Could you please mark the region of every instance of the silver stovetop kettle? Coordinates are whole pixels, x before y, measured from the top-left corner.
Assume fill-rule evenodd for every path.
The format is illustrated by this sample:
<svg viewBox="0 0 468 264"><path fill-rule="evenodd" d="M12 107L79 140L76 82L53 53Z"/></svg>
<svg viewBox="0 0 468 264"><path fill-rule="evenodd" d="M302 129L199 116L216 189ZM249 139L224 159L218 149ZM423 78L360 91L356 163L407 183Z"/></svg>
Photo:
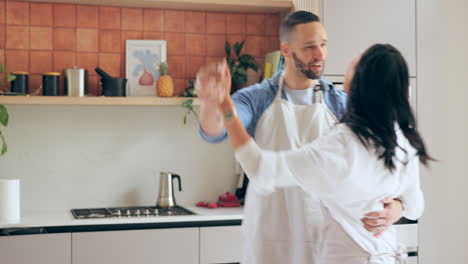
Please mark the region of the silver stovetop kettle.
<svg viewBox="0 0 468 264"><path fill-rule="evenodd" d="M181 180L179 175L169 172L160 172L160 176L159 193L157 199L156 206L163 208L175 207L176 203L173 190L173 179L177 179L179 184L179 191L182 191Z"/></svg>

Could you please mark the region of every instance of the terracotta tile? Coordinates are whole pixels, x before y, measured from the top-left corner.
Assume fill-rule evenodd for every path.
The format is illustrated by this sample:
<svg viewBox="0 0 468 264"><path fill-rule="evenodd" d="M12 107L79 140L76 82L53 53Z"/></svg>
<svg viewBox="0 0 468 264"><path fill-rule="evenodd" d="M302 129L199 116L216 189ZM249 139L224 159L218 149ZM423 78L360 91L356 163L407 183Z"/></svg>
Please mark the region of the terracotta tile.
<svg viewBox="0 0 468 264"><path fill-rule="evenodd" d="M36 95L42 95L41 89L42 81L42 74L30 74L28 78L29 86L29 95L35 96Z"/></svg>
<svg viewBox="0 0 468 264"><path fill-rule="evenodd" d="M262 68L263 70L263 65L265 61L265 57L263 56L259 57L254 57L254 58L259 66L259 68Z"/></svg>
<svg viewBox="0 0 468 264"><path fill-rule="evenodd" d="M54 26L59 27L76 27L76 7L75 5L63 4L54 4L53 7L53 22Z"/></svg>
<svg viewBox="0 0 468 264"><path fill-rule="evenodd" d="M143 12L144 21L143 24L143 30L146 31L151 31L164 32L165 19L164 18L164 11L160 9L144 9Z"/></svg>
<svg viewBox="0 0 468 264"><path fill-rule="evenodd" d="M164 40L166 35L166 33L162 32L149 32L145 31L147 32L143 32L143 39L148 40Z"/></svg>
<svg viewBox="0 0 468 264"><path fill-rule="evenodd" d="M29 3L25 2L7 1L6 4L6 24L13 25L29 25Z"/></svg>
<svg viewBox="0 0 468 264"><path fill-rule="evenodd" d="M5 61L5 65L7 65L10 71L26 71L26 73L29 69L29 52L27 51L11 50L6 49Z"/></svg>
<svg viewBox="0 0 468 264"><path fill-rule="evenodd" d="M185 24L186 22L185 28L187 33L205 33L206 31L206 13L202 12L196 12L186 11L185 14Z"/></svg>
<svg viewBox="0 0 468 264"><path fill-rule="evenodd" d="M54 28L53 31L53 49L56 50L62 50L66 51L67 50L74 51L76 48L76 29L74 28Z"/></svg>
<svg viewBox="0 0 468 264"><path fill-rule="evenodd" d="M206 55L211 56L225 56L225 47L226 37L223 35L207 35L206 38Z"/></svg>
<svg viewBox="0 0 468 264"><path fill-rule="evenodd" d="M279 50L280 48L279 38L276 36L274 37L265 37L265 54L274 51Z"/></svg>
<svg viewBox="0 0 468 264"><path fill-rule="evenodd" d="M30 3L30 25L43 26L52 26L53 15L52 8L52 4L46 3Z"/></svg>
<svg viewBox="0 0 468 264"><path fill-rule="evenodd" d="M98 10L99 10L97 6L78 5L77 8L77 27L84 28L97 28L99 23Z"/></svg>
<svg viewBox="0 0 468 264"><path fill-rule="evenodd" d="M3 66L5 63L5 51L4 49L0 49L0 62Z"/></svg>
<svg viewBox="0 0 468 264"><path fill-rule="evenodd" d="M186 55L190 55L205 56L206 54L206 39L205 35L199 34L186 34Z"/></svg>
<svg viewBox="0 0 468 264"><path fill-rule="evenodd" d="M230 43L231 47L237 42L239 43L247 39L246 38L244 35L228 35L226 39ZM245 51L245 47L244 45L243 51Z"/></svg>
<svg viewBox="0 0 468 264"><path fill-rule="evenodd" d="M121 12L120 8L116 7L99 7L99 27L102 29L120 29L121 27Z"/></svg>
<svg viewBox="0 0 468 264"><path fill-rule="evenodd" d="M29 27L27 26L6 26L6 48L9 49L28 49L29 47Z"/></svg>
<svg viewBox="0 0 468 264"><path fill-rule="evenodd" d="M121 56L120 54L110 53L99 53L99 59L98 63L99 67L105 71L109 74L114 77L120 77L121 75Z"/></svg>
<svg viewBox="0 0 468 264"><path fill-rule="evenodd" d="M72 68L76 65L76 61L75 59L76 55L75 52L67 51L54 51L53 54L53 71L59 72L61 73L67 68Z"/></svg>
<svg viewBox="0 0 468 264"><path fill-rule="evenodd" d="M182 94L183 94L184 90L188 87L188 85L185 80L186 79L180 78L175 78L173 79L174 85L174 96L178 96Z"/></svg>
<svg viewBox="0 0 468 264"><path fill-rule="evenodd" d="M229 34L245 34L246 26L245 27L246 15L244 14L227 14L226 17L226 33Z"/></svg>
<svg viewBox="0 0 468 264"><path fill-rule="evenodd" d="M185 34L183 33L166 33L167 47L167 54L171 56L176 55L184 55L185 53L186 46L184 45L186 44L185 39Z"/></svg>
<svg viewBox="0 0 468 264"><path fill-rule="evenodd" d="M121 64L120 71L120 75L121 77L125 77L125 79L127 75L126 74L126 54L127 53L123 52L120 58L120 66Z"/></svg>
<svg viewBox="0 0 468 264"><path fill-rule="evenodd" d="M226 14L222 13L207 13L206 24L206 32L210 34L224 34L226 31Z"/></svg>
<svg viewBox="0 0 468 264"><path fill-rule="evenodd" d="M248 54L252 56L257 56L261 57L265 55L264 49L264 45L265 37L257 36L248 36L244 45L243 51L242 53Z"/></svg>
<svg viewBox="0 0 468 264"><path fill-rule="evenodd" d="M166 10L164 11L165 19L165 31L168 32L185 32L185 18L184 11Z"/></svg>
<svg viewBox="0 0 468 264"><path fill-rule="evenodd" d="M210 57L206 57L206 61L207 65L209 63L218 63L225 59L225 57L214 57L208 56Z"/></svg>
<svg viewBox="0 0 468 264"><path fill-rule="evenodd" d="M120 31L116 30L101 30L99 33L99 51L102 52L117 52L115 53L121 52L121 46L120 48L121 40L121 36Z"/></svg>
<svg viewBox="0 0 468 264"><path fill-rule="evenodd" d="M4 24L6 23L5 14L5 1L0 1L0 24Z"/></svg>
<svg viewBox="0 0 468 264"><path fill-rule="evenodd" d="M279 15L266 15L265 20L265 35L268 36L277 36L279 35L280 19Z"/></svg>
<svg viewBox="0 0 468 264"><path fill-rule="evenodd" d="M143 38L143 33L140 31L121 31L121 49L124 53L126 49L126 40L138 40Z"/></svg>
<svg viewBox="0 0 468 264"><path fill-rule="evenodd" d="M76 64L79 68L83 68L87 70L89 76L98 75L96 74L95 69L98 65L98 53L88 53L78 52L76 55Z"/></svg>
<svg viewBox="0 0 468 264"><path fill-rule="evenodd" d="M143 9L141 8L122 8L121 11L121 29L124 30L134 30L139 31L143 30Z"/></svg>
<svg viewBox="0 0 468 264"><path fill-rule="evenodd" d="M168 56L167 62L169 66L169 75L173 77L174 78L184 78L185 76L185 56Z"/></svg>
<svg viewBox="0 0 468 264"><path fill-rule="evenodd" d="M246 18L246 33L249 35L255 35L262 36L266 33L264 32L265 26L265 15L261 14L248 14Z"/></svg>
<svg viewBox="0 0 468 264"><path fill-rule="evenodd" d="M6 28L5 24L0 24L0 49L4 49L5 47L5 40Z"/></svg>
<svg viewBox="0 0 468 264"><path fill-rule="evenodd" d="M86 95L89 96L100 96L102 93L99 83L100 83L100 78L97 76L89 76L88 81L88 90Z"/></svg>
<svg viewBox="0 0 468 264"><path fill-rule="evenodd" d="M30 54L30 64L29 71L30 73L43 74L43 73L52 71L52 52L50 51L31 51Z"/></svg>
<svg viewBox="0 0 468 264"><path fill-rule="evenodd" d="M82 51L97 52L99 47L98 42L98 30L96 29L84 29L78 28L77 31L77 51Z"/></svg>
<svg viewBox="0 0 468 264"><path fill-rule="evenodd" d="M50 27L30 27L30 49L35 50L51 50L53 45L52 44L52 28Z"/></svg>
<svg viewBox="0 0 468 264"><path fill-rule="evenodd" d="M205 64L206 60L206 58L205 57L193 56L189 56L191 57L186 57L186 78L189 79L195 79L197 73L201 67Z"/></svg>

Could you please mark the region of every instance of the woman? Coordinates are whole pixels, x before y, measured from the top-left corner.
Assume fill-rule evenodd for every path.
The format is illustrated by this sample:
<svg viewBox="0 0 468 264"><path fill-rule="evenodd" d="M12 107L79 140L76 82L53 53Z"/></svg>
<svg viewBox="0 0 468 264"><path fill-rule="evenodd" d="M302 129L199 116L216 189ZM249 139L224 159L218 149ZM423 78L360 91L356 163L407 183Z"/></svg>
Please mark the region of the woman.
<svg viewBox="0 0 468 264"><path fill-rule="evenodd" d="M350 92L347 108L347 113L341 122L325 135L299 150L280 152L262 151L250 137L237 117L228 90L219 106L224 115L225 125L239 161L250 178L252 184L258 191L267 193L284 186L300 186L304 191L318 195L327 209L328 224L324 233L324 240L320 263L376 263L403 263L404 254L396 243L395 232L392 227L379 238L366 231L359 220L368 212L382 210L381 200L387 197L402 198L406 216L411 219L418 219L423 212L424 202L419 179L419 161L425 165L431 159L426 151L423 141L415 127L415 119L410 107L408 99L409 78L407 65L400 52L390 45L377 44L369 48L348 72L345 79L345 86ZM226 83L230 80L229 71L225 66L221 68L217 81Z"/></svg>

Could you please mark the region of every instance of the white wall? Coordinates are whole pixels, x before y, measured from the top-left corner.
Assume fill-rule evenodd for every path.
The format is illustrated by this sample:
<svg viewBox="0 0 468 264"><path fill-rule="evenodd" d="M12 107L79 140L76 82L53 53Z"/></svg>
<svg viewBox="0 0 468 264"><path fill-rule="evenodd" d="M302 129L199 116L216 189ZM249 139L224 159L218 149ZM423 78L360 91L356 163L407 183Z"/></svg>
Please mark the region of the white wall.
<svg viewBox="0 0 468 264"><path fill-rule="evenodd" d="M21 199L22 211L41 210L67 210L73 208L133 205L154 205L159 184L159 171L171 171L181 175L183 192L175 192L177 203L182 204L193 204L199 200L209 200L216 201L217 195L227 191L233 191L236 180L233 173L234 159L231 147L226 143L213 145L203 142L199 136L195 122L183 126L183 108L177 107L52 106L36 106L16 105L7 107L10 113L10 125L4 132L9 146L8 154L0 158L0 178L21 178Z"/></svg>
<svg viewBox="0 0 468 264"><path fill-rule="evenodd" d="M468 87L467 83L468 61L468 17L466 13L468 9L468 1L460 0L441 1L433 0L417 0L417 42L418 108L420 128L432 155L441 161L433 164L430 170L423 173L422 180L426 198L426 211L420 222L420 264L435 264L448 263L459 264L468 262L468 174L467 170L468 132Z"/></svg>

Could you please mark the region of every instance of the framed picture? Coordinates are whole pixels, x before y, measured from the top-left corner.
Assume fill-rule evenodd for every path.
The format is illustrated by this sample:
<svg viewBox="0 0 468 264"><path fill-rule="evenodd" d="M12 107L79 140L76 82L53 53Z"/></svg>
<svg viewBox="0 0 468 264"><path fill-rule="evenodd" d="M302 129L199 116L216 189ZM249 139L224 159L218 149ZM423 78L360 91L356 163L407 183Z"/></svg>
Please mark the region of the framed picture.
<svg viewBox="0 0 468 264"><path fill-rule="evenodd" d="M127 96L156 96L156 83L159 76L159 64L166 61L166 40L126 40L126 68L127 88Z"/></svg>

